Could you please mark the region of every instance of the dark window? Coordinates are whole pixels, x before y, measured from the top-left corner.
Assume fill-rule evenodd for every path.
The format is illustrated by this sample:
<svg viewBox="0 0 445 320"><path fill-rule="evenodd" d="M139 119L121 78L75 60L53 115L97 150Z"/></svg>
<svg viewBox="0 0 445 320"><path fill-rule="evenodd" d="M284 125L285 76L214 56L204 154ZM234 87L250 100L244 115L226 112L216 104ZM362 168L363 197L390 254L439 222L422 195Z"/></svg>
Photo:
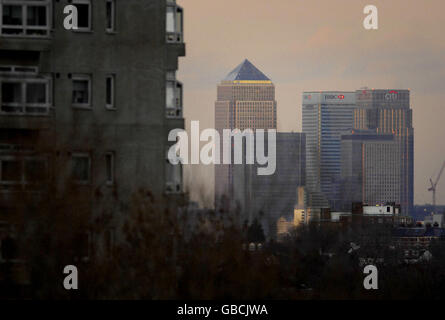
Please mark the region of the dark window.
<svg viewBox="0 0 445 320"><path fill-rule="evenodd" d="M2 24L0 27L0 33L5 35L28 36L48 36L51 28L49 27L50 21L49 17L51 9L51 0L22 0L17 2L17 4L0 4L0 11L2 15Z"/></svg>
<svg viewBox="0 0 445 320"><path fill-rule="evenodd" d="M74 155L72 159L72 177L74 181L81 182L89 182L90 178L90 157L87 155Z"/></svg>
<svg viewBox="0 0 445 320"><path fill-rule="evenodd" d="M114 104L114 100L115 92L114 94L115 88L115 80L114 75L108 75L106 79L106 107L112 109L115 107Z"/></svg>
<svg viewBox="0 0 445 320"><path fill-rule="evenodd" d="M17 252L18 252L17 248L17 244L15 240L8 236L7 237L2 240L1 239L0 245L1 243L1 258L6 260L10 260L14 259L18 257Z"/></svg>
<svg viewBox="0 0 445 320"><path fill-rule="evenodd" d="M88 78L82 77L84 78L77 78L73 79L73 88L72 103L74 104L89 105L90 103L90 81Z"/></svg>
<svg viewBox="0 0 445 320"><path fill-rule="evenodd" d="M22 25L22 7L18 5L3 5L3 25Z"/></svg>
<svg viewBox="0 0 445 320"><path fill-rule="evenodd" d="M106 180L107 184L113 184L114 182L114 153L112 152L110 152L106 154L106 173L107 177Z"/></svg>
<svg viewBox="0 0 445 320"><path fill-rule="evenodd" d="M28 26L47 26L46 7L42 6L41 6L28 6L27 9L27 22Z"/></svg>
<svg viewBox="0 0 445 320"><path fill-rule="evenodd" d="M20 182L22 178L21 175L21 165L20 161L14 160L2 160L1 163L1 181L6 182Z"/></svg>
<svg viewBox="0 0 445 320"><path fill-rule="evenodd" d="M46 84L44 83L29 83L27 84L26 93L26 102L29 103L47 103L46 90Z"/></svg>
<svg viewBox="0 0 445 320"><path fill-rule="evenodd" d="M76 6L78 10L78 28L89 29L90 29L90 4L78 3L73 5Z"/></svg>
<svg viewBox="0 0 445 320"><path fill-rule="evenodd" d="M115 1L113 0L107 0L106 5L106 29L108 32L112 32L115 31Z"/></svg>
<svg viewBox="0 0 445 320"><path fill-rule="evenodd" d="M21 84L19 83L7 82L2 82L2 88L1 86L2 96L2 102L5 103L20 103L21 101Z"/></svg>
<svg viewBox="0 0 445 320"><path fill-rule="evenodd" d="M46 161L42 160L29 160L25 161L25 180L29 182L36 182L45 180L46 176L47 176Z"/></svg>
<svg viewBox="0 0 445 320"><path fill-rule="evenodd" d="M90 234L87 232L79 232L75 235L74 239L75 238L73 242L75 247L74 248L74 256L75 258L84 260L89 258L90 240Z"/></svg>

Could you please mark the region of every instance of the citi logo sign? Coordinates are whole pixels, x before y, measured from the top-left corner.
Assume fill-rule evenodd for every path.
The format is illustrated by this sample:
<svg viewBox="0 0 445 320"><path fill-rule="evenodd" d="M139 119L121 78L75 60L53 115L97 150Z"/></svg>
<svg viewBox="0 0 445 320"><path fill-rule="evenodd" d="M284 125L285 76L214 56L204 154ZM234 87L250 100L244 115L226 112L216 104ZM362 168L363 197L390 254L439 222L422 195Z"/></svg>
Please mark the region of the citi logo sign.
<svg viewBox="0 0 445 320"><path fill-rule="evenodd" d="M397 100L398 98L398 92L393 90L385 94L385 100L391 101L393 100Z"/></svg>

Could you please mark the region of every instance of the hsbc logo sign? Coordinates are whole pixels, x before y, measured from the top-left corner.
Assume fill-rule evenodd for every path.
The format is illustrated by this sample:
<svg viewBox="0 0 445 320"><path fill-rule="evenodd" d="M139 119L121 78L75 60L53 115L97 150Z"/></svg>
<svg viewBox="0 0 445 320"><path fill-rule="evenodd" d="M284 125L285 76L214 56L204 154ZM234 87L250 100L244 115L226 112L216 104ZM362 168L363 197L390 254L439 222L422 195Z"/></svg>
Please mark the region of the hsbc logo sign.
<svg viewBox="0 0 445 320"><path fill-rule="evenodd" d="M324 96L325 100L342 100L346 97L343 95L326 95Z"/></svg>
<svg viewBox="0 0 445 320"><path fill-rule="evenodd" d="M393 101L398 99L398 92L393 90L388 92L384 95L385 100L389 101Z"/></svg>

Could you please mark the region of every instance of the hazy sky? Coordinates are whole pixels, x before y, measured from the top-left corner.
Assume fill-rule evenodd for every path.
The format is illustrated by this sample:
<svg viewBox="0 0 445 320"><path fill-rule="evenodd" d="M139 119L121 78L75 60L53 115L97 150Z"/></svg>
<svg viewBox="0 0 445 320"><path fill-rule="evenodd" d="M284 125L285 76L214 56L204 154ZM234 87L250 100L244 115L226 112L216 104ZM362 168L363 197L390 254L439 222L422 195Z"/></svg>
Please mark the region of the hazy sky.
<svg viewBox="0 0 445 320"><path fill-rule="evenodd" d="M223 77L246 58L271 78L276 87L276 94L279 131L301 131L301 92L311 90L354 90L364 86L371 88L410 88L415 135L415 204L431 203L431 193L427 191L429 177L436 176L445 156L445 34L445 1L441 0L277 0L183 0L178 2L185 10L185 36L187 55L180 59L178 78L185 84L185 116L188 127L190 120L200 120L201 129L214 126L214 103L216 99L216 86ZM186 169L186 181L192 188L192 194L195 199L205 197L209 202L213 196L213 167L194 166ZM370 3L378 7L379 29L370 31L363 29L363 8ZM445 174L438 188L438 203L445 204Z"/></svg>

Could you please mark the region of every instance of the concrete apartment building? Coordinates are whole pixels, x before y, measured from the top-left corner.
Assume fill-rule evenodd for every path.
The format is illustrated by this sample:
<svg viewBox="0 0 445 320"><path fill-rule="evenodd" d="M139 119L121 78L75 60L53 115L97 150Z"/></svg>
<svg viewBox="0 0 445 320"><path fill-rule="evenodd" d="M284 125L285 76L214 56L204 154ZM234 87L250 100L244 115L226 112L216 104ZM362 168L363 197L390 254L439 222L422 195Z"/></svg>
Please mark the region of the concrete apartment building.
<svg viewBox="0 0 445 320"><path fill-rule="evenodd" d="M80 201L90 213L125 213L134 193L141 189L159 198L182 195L182 167L170 165L165 159L169 144L167 139L169 130L184 127L182 107L182 85L176 78L179 57L185 55L183 28L183 11L174 0L58 0L0 0L0 220L7 220L8 214L21 204L17 199L27 199L31 193L34 199L65 197L68 188L81 194ZM78 8L78 30L64 29L64 7L71 4ZM54 189L48 190L48 185L54 185Z"/></svg>
<svg viewBox="0 0 445 320"><path fill-rule="evenodd" d="M222 130L227 129L238 129L242 131L246 129L256 130L257 129L276 129L277 125L277 115L276 110L277 104L275 100L275 87L271 80L246 59L238 66L226 76L222 82L218 85L217 92L217 100L215 103L215 129L222 135ZM233 179L233 166L225 164L215 165L215 203L218 208L222 197L226 197L230 200L234 200Z"/></svg>

